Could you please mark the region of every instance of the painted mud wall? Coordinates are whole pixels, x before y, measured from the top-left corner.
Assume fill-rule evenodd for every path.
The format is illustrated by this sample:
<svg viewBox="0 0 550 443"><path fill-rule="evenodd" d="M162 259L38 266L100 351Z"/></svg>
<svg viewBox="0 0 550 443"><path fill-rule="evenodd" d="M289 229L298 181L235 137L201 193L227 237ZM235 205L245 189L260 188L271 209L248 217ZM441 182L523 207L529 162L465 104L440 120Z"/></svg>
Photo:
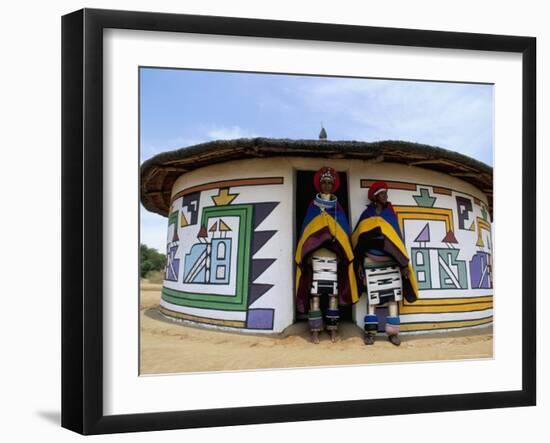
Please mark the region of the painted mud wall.
<svg viewBox="0 0 550 443"><path fill-rule="evenodd" d="M174 185L168 223L166 277L162 293L161 311L169 316L224 328L236 328L259 332L280 332L292 323L294 315L291 272L292 274L292 184L291 169L281 162L245 161L210 166L181 176Z"/></svg>
<svg viewBox="0 0 550 443"><path fill-rule="evenodd" d="M400 304L401 328L402 332L421 332L433 330L448 330L467 327L482 327L490 325L493 320L493 273L492 252L493 248L492 225L486 198L474 188L465 183L447 179L447 183L438 180L438 174L418 170L414 177L405 178L398 167L387 166L375 174L363 175L359 182L360 189L366 192L373 181L384 179L389 185L388 195L396 211L419 287L419 300L409 304L405 299ZM355 307L355 321L360 326L366 311L366 301L363 295Z"/></svg>
<svg viewBox="0 0 550 443"><path fill-rule="evenodd" d="M294 322L294 251L297 234L294 230L294 199L300 184L295 182L296 170L315 170L327 164L348 175L350 223L353 227L367 202L367 191L372 181L382 179L388 182L390 199L396 209L420 288L420 300L413 304L404 303L400 307L402 330L406 332L484 326L492 322L492 248L491 223L485 196L474 187L454 177L411 166L342 159L335 160L300 158L266 158L235 161L203 168L181 176L173 187L171 208L168 220L166 277L162 294L161 309L166 315L218 327L257 332L280 332ZM363 295L353 309L353 319L361 328L367 302Z"/></svg>

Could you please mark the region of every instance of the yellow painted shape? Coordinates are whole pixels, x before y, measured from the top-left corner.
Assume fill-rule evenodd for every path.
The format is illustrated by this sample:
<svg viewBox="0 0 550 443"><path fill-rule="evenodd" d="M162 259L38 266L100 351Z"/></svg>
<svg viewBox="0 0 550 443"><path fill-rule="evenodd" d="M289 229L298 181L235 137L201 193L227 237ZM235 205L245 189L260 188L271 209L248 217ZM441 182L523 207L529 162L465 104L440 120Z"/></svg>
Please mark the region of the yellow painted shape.
<svg viewBox="0 0 550 443"><path fill-rule="evenodd" d="M229 192L229 188L220 188L217 196L213 196L212 199L214 203L217 206L221 206L228 205L239 195L237 194L230 194Z"/></svg>
<svg viewBox="0 0 550 443"><path fill-rule="evenodd" d="M200 323L239 328L243 328L246 326L244 321L214 319L197 316L178 312L167 309L160 305L159 310L166 315L169 316Z"/></svg>
<svg viewBox="0 0 550 443"><path fill-rule="evenodd" d="M182 211L181 216L181 224L180 222L181 227L189 226L187 225L189 224L186 218L184 213Z"/></svg>
<svg viewBox="0 0 550 443"><path fill-rule="evenodd" d="M491 235L491 229L490 225L487 221L480 217L477 217L476 220L477 220L478 232L478 237L477 241L476 246L480 247L484 247L485 245L483 241L482 234L482 229L486 230L489 234L490 237Z"/></svg>
<svg viewBox="0 0 550 443"><path fill-rule="evenodd" d="M471 312L494 308L492 302L487 303L476 303L456 305L443 305L439 306L435 305L423 305L415 306L415 303L410 304L401 306L400 310L400 314L432 313L437 313L444 312L448 313L457 312Z"/></svg>
<svg viewBox="0 0 550 443"><path fill-rule="evenodd" d="M490 232L490 225L487 221L480 217L477 217L477 219L478 227L481 229L485 229L486 231Z"/></svg>
<svg viewBox="0 0 550 443"><path fill-rule="evenodd" d="M473 326L477 326L492 323L493 319L492 317L488 318L475 320L468 320L460 322L444 322L432 323L428 322L424 323L408 324L401 323L400 327L400 331L404 332L409 331L432 330L455 328L469 327Z"/></svg>
<svg viewBox="0 0 550 443"><path fill-rule="evenodd" d="M454 231L453 214L451 209L441 208L426 208L414 206L397 205L394 206L398 219L399 224L402 232L404 231L404 220L409 219L431 220L442 221L446 222L446 231Z"/></svg>
<svg viewBox="0 0 550 443"><path fill-rule="evenodd" d="M483 241L482 236L481 229L478 229L478 236L476 244L477 247L483 248L485 246Z"/></svg>
<svg viewBox="0 0 550 443"><path fill-rule="evenodd" d="M225 232L226 231L231 231L231 229L227 226L224 221L220 219L219 224L219 231Z"/></svg>
<svg viewBox="0 0 550 443"><path fill-rule="evenodd" d="M468 298L447 298L437 299L429 298L431 299L423 298L425 299L419 298L414 303L410 303L403 299L403 305L409 306L417 306L424 305L422 306L437 305L444 305L442 304L457 305L463 304L465 305L475 303L487 303L493 301L493 295L489 295L485 296L476 297Z"/></svg>

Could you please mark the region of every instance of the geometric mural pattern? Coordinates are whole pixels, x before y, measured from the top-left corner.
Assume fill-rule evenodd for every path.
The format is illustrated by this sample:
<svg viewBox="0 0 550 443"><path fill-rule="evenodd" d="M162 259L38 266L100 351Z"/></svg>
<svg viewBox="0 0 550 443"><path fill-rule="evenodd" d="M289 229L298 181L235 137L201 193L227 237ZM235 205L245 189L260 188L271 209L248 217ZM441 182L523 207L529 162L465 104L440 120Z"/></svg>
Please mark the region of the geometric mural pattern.
<svg viewBox="0 0 550 443"><path fill-rule="evenodd" d="M255 282L277 259L255 256L275 234L278 230L261 230L260 226L279 204L279 202L237 203L239 194L230 192L230 186L216 188L216 194L211 197L212 206L200 206L201 190L182 196L179 225L176 211L169 218L169 226L174 225L174 232L195 226L196 240L190 244L185 245L186 249L181 255L184 263L174 257L180 243L169 242L167 252L167 281L179 281L178 290L163 286L162 299L172 304L194 308L212 309L218 311L237 311L246 312L246 319L242 324L238 322L221 322L234 327L245 327L250 329L273 330L275 310L250 307L272 288L273 284ZM221 324L215 319L201 318L201 322L211 320L211 324ZM269 178L270 181L277 180L282 184L282 178ZM177 273L181 267L181 276Z"/></svg>
<svg viewBox="0 0 550 443"><path fill-rule="evenodd" d="M400 227L408 243L411 262L419 288L419 299L412 303L403 300L398 307L402 316L401 328L402 332L460 328L492 324L493 299L492 290L491 226L486 205L474 196L448 188L405 182L386 181L388 188L408 192L413 205L394 205ZM360 181L361 188L368 188L378 179L364 179ZM438 207L439 200L437 195L446 196L445 207ZM470 290L489 290L474 295L464 291ZM467 244L461 245L459 239L468 238ZM420 320L406 320L409 315ZM431 291L429 297L422 295L426 291ZM451 197L455 203L449 205ZM446 293L453 294L448 296L442 296Z"/></svg>

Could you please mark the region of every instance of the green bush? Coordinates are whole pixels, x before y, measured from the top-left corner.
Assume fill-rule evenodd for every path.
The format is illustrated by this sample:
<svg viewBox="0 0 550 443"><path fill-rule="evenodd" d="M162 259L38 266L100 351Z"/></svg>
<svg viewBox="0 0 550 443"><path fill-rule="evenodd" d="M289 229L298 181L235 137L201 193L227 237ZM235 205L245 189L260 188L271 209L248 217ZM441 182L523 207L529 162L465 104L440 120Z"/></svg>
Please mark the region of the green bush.
<svg viewBox="0 0 550 443"><path fill-rule="evenodd" d="M149 273L156 271L163 271L165 266L166 260L166 255L159 253L156 249L147 247L145 244L140 244L140 274L141 278L146 278Z"/></svg>

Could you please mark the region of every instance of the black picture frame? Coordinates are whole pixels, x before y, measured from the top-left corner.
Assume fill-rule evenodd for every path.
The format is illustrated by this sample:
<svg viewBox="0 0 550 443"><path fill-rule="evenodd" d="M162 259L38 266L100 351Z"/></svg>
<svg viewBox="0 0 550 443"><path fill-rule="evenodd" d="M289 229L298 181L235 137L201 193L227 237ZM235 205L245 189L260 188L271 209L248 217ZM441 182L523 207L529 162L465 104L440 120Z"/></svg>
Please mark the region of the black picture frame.
<svg viewBox="0 0 550 443"><path fill-rule="evenodd" d="M83 434L94 434L328 419L526 406L536 405L536 112L536 38L526 37L402 29L174 14L83 9L62 17L62 426ZM106 416L103 411L103 340L102 336L103 236L103 149L102 145L103 129L103 31L108 28L293 39L434 48L447 48L518 53L522 55L522 159L523 284L522 292L522 390L512 391L298 404L275 405Z"/></svg>

